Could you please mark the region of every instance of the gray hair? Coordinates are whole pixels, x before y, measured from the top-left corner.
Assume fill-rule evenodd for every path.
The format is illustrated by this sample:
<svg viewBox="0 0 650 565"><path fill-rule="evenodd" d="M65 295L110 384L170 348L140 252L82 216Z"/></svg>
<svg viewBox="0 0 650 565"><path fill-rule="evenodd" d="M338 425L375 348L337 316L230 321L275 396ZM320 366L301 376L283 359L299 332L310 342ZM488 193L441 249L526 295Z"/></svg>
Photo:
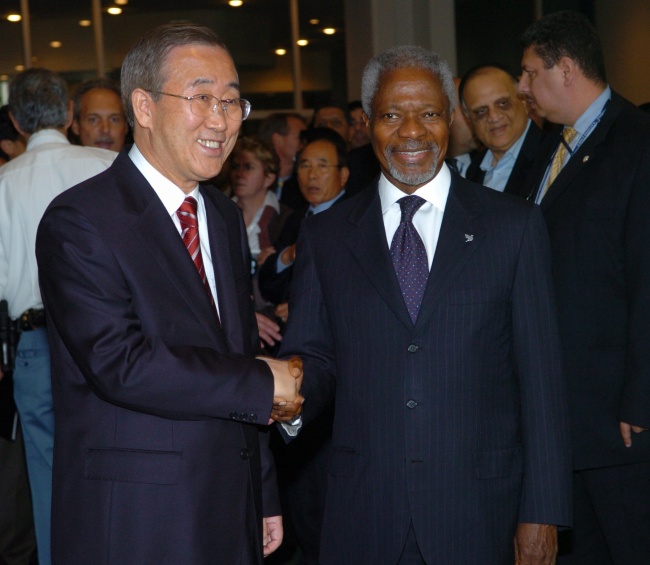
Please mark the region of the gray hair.
<svg viewBox="0 0 650 565"><path fill-rule="evenodd" d="M139 39L126 56L123 62L121 72L121 81L122 99L128 122L133 128L134 124L134 113L131 98L132 92L138 88L149 91L161 91L167 79L166 61L170 51L176 47L190 45L197 45L219 46L229 53L226 46L218 37L214 31L209 28L192 24L166 24L153 29ZM155 101L160 100L160 95L152 92L152 96Z"/></svg>
<svg viewBox="0 0 650 565"><path fill-rule="evenodd" d="M79 84L75 90L73 96L73 117L78 120L81 109L81 102L85 94L96 89L112 91L121 99L121 93L119 85L109 79L103 78L96 78L87 80Z"/></svg>
<svg viewBox="0 0 650 565"><path fill-rule="evenodd" d="M66 82L57 74L52 71L41 68L33 68L25 71L16 76L11 83L8 103L9 110L23 132L30 134L46 129L58 129L66 127L68 123L68 88Z"/></svg>
<svg viewBox="0 0 650 565"><path fill-rule="evenodd" d="M362 78L361 93L363 109L367 116L371 118L372 103L378 91L381 77L386 72L404 68L418 68L428 70L438 79L449 102L449 112L453 111L455 104L455 90L452 71L449 65L439 54L421 47L405 45L389 48L371 59L364 69Z"/></svg>

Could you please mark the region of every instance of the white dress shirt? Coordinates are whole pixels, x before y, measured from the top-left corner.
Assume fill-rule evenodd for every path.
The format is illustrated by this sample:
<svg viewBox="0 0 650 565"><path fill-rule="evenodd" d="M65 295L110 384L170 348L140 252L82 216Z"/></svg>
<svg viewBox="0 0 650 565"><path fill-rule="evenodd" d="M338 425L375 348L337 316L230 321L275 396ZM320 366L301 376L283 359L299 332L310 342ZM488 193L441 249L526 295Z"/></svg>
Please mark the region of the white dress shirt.
<svg viewBox="0 0 650 565"><path fill-rule="evenodd" d="M134 144L129 152L129 156L135 165L152 187L169 214L180 236L182 232L180 221L176 213L187 196L192 196L197 202L197 216L201 253L206 276L217 310L220 315L217 297L214 270L209 242L206 212L204 200L200 192L198 183L191 193L187 194L150 164Z"/></svg>
<svg viewBox="0 0 650 565"><path fill-rule="evenodd" d="M30 136L24 153L0 167L0 298L8 301L10 317L16 320L26 309L43 307L38 280L38 272L35 251L35 242L38 225L51 200L65 190L107 169L118 153L104 149L71 145L62 133L54 129L46 129L35 133Z"/></svg>
<svg viewBox="0 0 650 565"><path fill-rule="evenodd" d="M423 242L427 253L428 264L430 270L433 261L441 227L445 207L450 188L451 176L447 166L444 162L441 169L433 179L413 193L426 201L417 211L413 218L413 223ZM386 235L389 248L395 233L401 221L401 210L398 200L408 195L393 185L382 173L379 182L379 192Z"/></svg>

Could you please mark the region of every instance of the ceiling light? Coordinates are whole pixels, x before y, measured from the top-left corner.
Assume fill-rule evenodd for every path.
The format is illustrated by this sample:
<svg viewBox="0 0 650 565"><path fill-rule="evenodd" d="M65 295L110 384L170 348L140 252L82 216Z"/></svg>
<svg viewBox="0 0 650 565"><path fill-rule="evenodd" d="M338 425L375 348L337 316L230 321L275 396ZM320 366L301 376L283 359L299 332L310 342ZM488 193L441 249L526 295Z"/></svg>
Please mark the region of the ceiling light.
<svg viewBox="0 0 650 565"><path fill-rule="evenodd" d="M122 13L122 9L118 7L109 7L107 10L107 12L111 15L118 15Z"/></svg>
<svg viewBox="0 0 650 565"><path fill-rule="evenodd" d="M241 0L229 0L229 2L228 2L231 7L239 7L243 5L243 1Z"/></svg>
<svg viewBox="0 0 650 565"><path fill-rule="evenodd" d="M335 28L328 27L323 29L323 33L327 35L334 35L336 32Z"/></svg>
<svg viewBox="0 0 650 565"><path fill-rule="evenodd" d="M14 13L12 13L7 15L6 19L11 22L17 22L21 21L22 17L20 14Z"/></svg>
<svg viewBox="0 0 650 565"><path fill-rule="evenodd" d="M306 39L300 39L296 42L299 46L303 47L308 45L308 40Z"/></svg>
<svg viewBox="0 0 650 565"><path fill-rule="evenodd" d="M279 48L275 50L275 54L279 56L281 56L286 55L287 51L287 50L283 48Z"/></svg>
<svg viewBox="0 0 650 565"><path fill-rule="evenodd" d="M128 0L114 0L115 4L118 5L126 5L128 4Z"/></svg>
<svg viewBox="0 0 650 565"><path fill-rule="evenodd" d="M59 48L62 46L62 42L57 40L54 40L49 43L50 47L55 48Z"/></svg>
<svg viewBox="0 0 650 565"><path fill-rule="evenodd" d="M91 26L92 23L91 20L85 19L83 20L81 20L78 22L79 26L83 27L87 27Z"/></svg>
<svg viewBox="0 0 650 565"><path fill-rule="evenodd" d="M311 19L310 18L309 23L312 25L318 25L320 22L320 20L315 18Z"/></svg>
<svg viewBox="0 0 650 565"><path fill-rule="evenodd" d="M17 72L21 72L25 70L25 69L24 65L20 64L14 67Z"/></svg>

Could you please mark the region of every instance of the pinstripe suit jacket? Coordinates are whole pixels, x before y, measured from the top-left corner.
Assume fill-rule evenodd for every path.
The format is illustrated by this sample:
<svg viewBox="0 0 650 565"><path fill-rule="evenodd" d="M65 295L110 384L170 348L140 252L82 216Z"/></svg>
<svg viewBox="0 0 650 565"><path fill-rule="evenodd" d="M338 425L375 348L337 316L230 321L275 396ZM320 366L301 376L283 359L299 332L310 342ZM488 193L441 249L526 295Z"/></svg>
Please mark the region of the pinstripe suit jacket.
<svg viewBox="0 0 650 565"><path fill-rule="evenodd" d="M417 323L411 324L389 254L376 183L354 198L304 223L298 245L289 325L282 352L302 354L305 365L305 425L334 396L335 416L321 554L322 564L397 564L411 521L426 562L440 564L509 564L514 561L512 539L518 522L570 524L570 461L565 390L562 378L546 229L538 207L477 185L454 174L436 252Z"/></svg>

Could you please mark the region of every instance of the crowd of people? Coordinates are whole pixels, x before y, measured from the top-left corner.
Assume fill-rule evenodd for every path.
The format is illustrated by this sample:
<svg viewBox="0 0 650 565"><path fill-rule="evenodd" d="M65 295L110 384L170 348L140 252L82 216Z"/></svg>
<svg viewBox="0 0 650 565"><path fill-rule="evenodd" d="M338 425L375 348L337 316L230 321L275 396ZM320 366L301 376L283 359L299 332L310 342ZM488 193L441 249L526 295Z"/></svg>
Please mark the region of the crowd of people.
<svg viewBox="0 0 650 565"><path fill-rule="evenodd" d="M98 78L79 84L69 99L68 85L52 70L29 68L11 80L8 105L0 109L0 336L0 565L174 564L434 565L644 565L650 562L650 403L650 353L644 331L650 316L650 118L608 85L599 38L591 22L577 11L546 15L523 32L521 68L517 73L496 62L484 62L457 78L440 55L418 46L395 46L372 57L361 77L361 101L325 101L311 113L276 112L261 120L251 135L238 136L252 106L241 95L237 69L226 45L209 28L185 23L163 25L143 35L123 60L120 85Z"/></svg>

